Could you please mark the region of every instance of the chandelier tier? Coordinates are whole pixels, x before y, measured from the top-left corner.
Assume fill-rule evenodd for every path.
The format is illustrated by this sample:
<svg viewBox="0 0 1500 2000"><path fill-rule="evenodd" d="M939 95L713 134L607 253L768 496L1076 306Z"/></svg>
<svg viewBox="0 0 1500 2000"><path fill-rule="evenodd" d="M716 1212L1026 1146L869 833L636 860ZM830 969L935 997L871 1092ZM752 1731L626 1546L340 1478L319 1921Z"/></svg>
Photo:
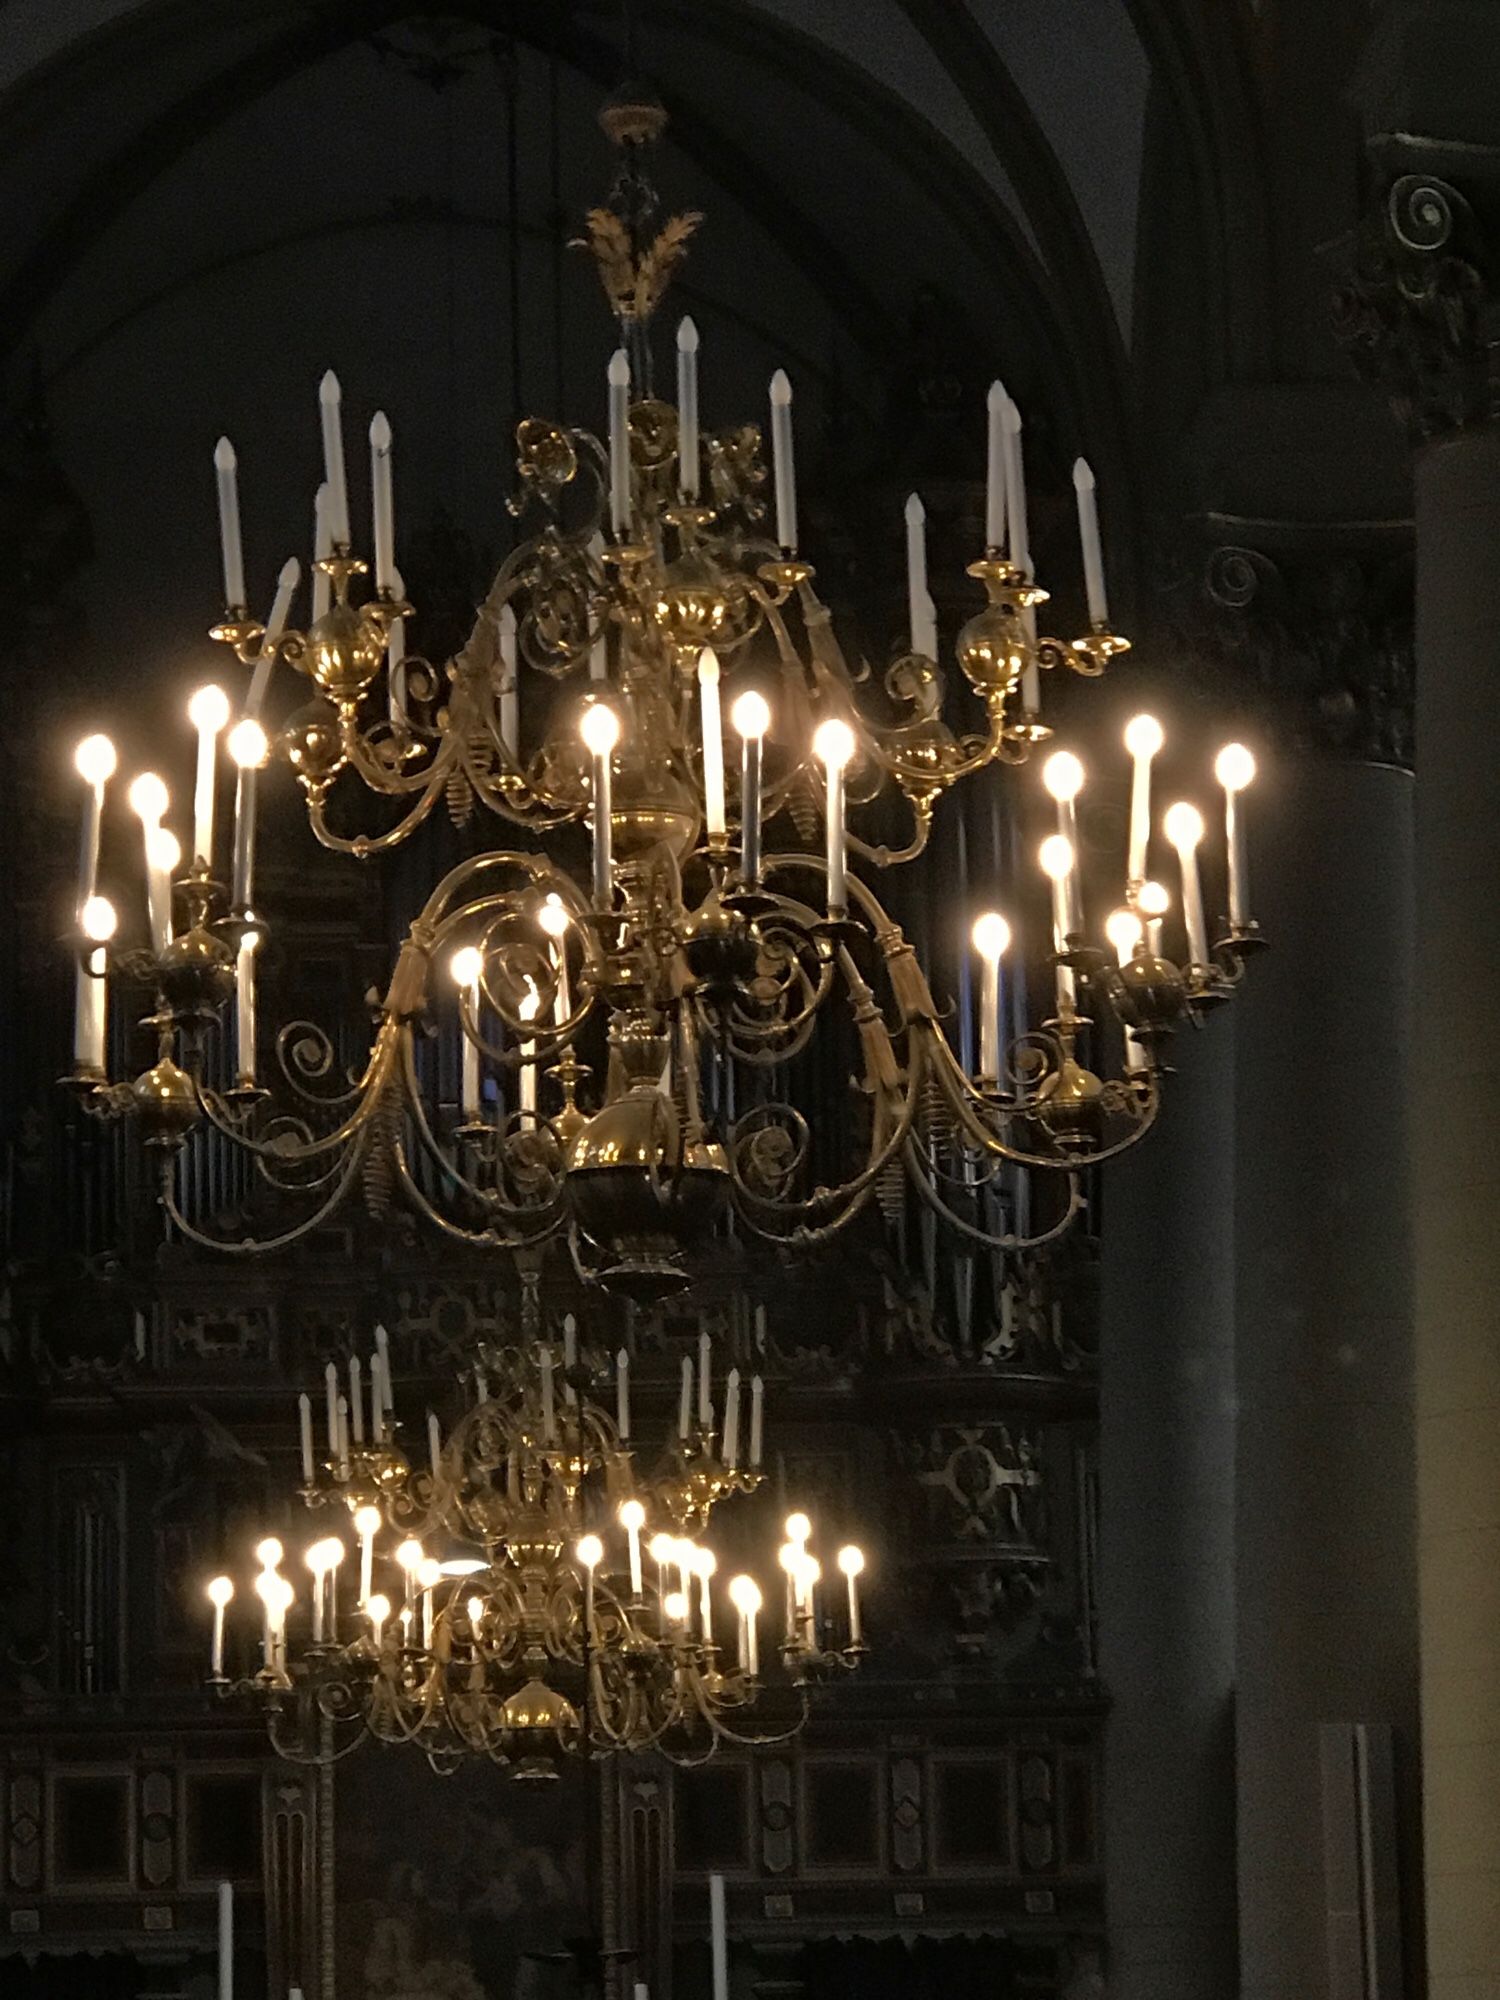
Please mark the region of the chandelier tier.
<svg viewBox="0 0 1500 2000"><path fill-rule="evenodd" d="M986 595L953 646L968 701L947 694L919 499L907 506L910 634L869 703L799 548L791 386L779 371L770 386L771 482L756 427L700 429L697 330L681 323L675 405L649 394L649 318L697 217L655 225L640 158L653 117L616 105L609 126L627 158L610 206L589 216L590 238L623 332L609 370L607 436L530 417L518 427L518 535L460 652L441 665L407 652L408 603L395 562L391 427L371 425L372 567L352 551L338 382L325 377L320 403L326 469L307 622L291 626L299 565L288 562L264 625L247 614L234 451L217 451L227 612L214 633L251 672L241 696L202 689L191 707L199 745L190 864L167 828L167 787L151 773L130 788L145 834L149 946L112 954L116 909L98 890L99 817L114 750L99 736L79 749L86 794L74 1088L93 1114L133 1117L160 1161L161 1204L183 1235L234 1253L282 1248L351 1200L403 1201L453 1242L510 1251L565 1236L584 1271L645 1300L675 1287L731 1214L741 1239L803 1250L832 1238L874 1202L890 1215L909 1190L971 1237L1006 1252L1049 1242L1080 1212L1080 1174L1139 1142L1157 1119L1165 1037L1228 997L1259 934L1248 912L1242 794L1255 766L1240 745L1220 756L1228 851L1227 920L1209 933L1198 866L1204 817L1182 801L1159 829L1177 854L1180 896L1171 952L1162 941L1172 899L1150 876L1151 776L1161 728L1140 716L1126 735L1133 766L1130 851L1107 926L1083 911L1076 825L1084 766L1060 750L1042 768L1058 819L1038 858L1050 885L1051 1004L1003 1034L1000 967L1012 926L993 910L974 923L980 1001L955 1050L917 954L865 879L923 853L939 799L978 772L1023 764L1050 733L1039 712L1045 672L1098 676L1127 646L1109 620L1092 477L1080 460L1076 481L1091 627L1072 641L1038 635L1019 414L998 383L989 397L987 544L968 572ZM296 772L316 840L361 862L393 850L444 807L464 827L486 817L508 832L435 883L398 954L367 1058L341 1077L327 1033L299 1021L278 1027L272 1092L256 1010L257 959L268 934L255 883L257 775L274 747ZM807 1116L776 1091L795 1058L841 1034L858 1053L858 1106L847 1171L818 1184ZM198 1143L234 1147L285 1200L270 1223L216 1231L179 1201L178 1160ZM105 994L116 972L154 989L158 1060L130 1082L105 1074ZM1024 1173L1058 1188L1023 1231L991 1191ZM418 1036L437 1023L463 1043L446 1096L419 1058ZM238 768L232 838L218 839L216 777L221 740ZM269 698L295 672L312 697L273 724Z"/></svg>
<svg viewBox="0 0 1500 2000"><path fill-rule="evenodd" d="M440 1771L483 1756L521 1777L552 1777L567 1754L659 1750L677 1762L702 1762L722 1744L784 1741L803 1726L814 1687L864 1658L859 1586L865 1557L853 1544L839 1551L843 1604L829 1610L806 1516L790 1515L779 1557L787 1610L769 1674L761 1674L762 1587L746 1572L718 1585L719 1559L704 1538L723 1500L760 1487L763 1432L762 1380L751 1378L744 1430L740 1374L729 1371L716 1413L710 1338L682 1361L681 1401L671 1439L649 1469L633 1434L629 1358L586 1351L569 1316L559 1341L527 1334L519 1346L482 1346L470 1371L468 1406L445 1435L435 1413L427 1414L427 1464L415 1464L399 1443L384 1330L367 1365L351 1359L346 1388L334 1363L325 1372L326 1451L315 1453L312 1398L300 1396L301 1500L343 1525L305 1549L306 1588L282 1571L288 1550L275 1536L259 1542L260 1668L239 1682L226 1676L226 1620L236 1589L228 1575L212 1579L212 1685L261 1699L275 1749L291 1761L326 1762L372 1740L417 1746ZM760 1698L779 1685L774 1718L756 1727ZM346 1560L358 1579L340 1590Z"/></svg>

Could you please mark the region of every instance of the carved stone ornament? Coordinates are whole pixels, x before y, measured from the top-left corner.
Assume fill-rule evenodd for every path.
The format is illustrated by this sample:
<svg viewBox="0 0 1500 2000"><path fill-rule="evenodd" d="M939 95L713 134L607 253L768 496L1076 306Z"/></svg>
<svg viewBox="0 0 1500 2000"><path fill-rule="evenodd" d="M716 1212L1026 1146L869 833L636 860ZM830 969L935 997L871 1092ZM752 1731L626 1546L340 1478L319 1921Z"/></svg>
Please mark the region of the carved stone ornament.
<svg viewBox="0 0 1500 2000"><path fill-rule="evenodd" d="M1500 417L1500 304L1495 285L1495 236L1482 211L1452 184L1432 173L1410 172L1395 178L1354 239L1353 268L1335 294L1335 326L1359 373L1386 390L1401 417L1418 437L1430 437Z"/></svg>

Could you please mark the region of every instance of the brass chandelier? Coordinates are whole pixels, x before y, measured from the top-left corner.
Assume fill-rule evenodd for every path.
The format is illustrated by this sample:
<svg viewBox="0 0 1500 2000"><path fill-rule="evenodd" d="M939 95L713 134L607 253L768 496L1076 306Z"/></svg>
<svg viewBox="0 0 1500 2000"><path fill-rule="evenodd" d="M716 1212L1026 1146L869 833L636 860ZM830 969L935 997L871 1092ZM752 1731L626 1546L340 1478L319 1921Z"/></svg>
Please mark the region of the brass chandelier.
<svg viewBox="0 0 1500 2000"><path fill-rule="evenodd" d="M1038 635L1019 415L998 383L989 397L987 544L968 570L985 595L953 648L968 700L947 697L919 501L907 506L910 639L867 705L799 545L791 386L780 372L770 385L771 482L756 426L700 428L697 332L681 323L675 405L649 394L650 316L698 218L675 216L658 229L641 157L661 126L659 107L626 102L606 115L625 160L609 206L590 214L590 239L623 334L610 367L608 436L529 417L518 429L518 535L460 652L439 664L407 652L408 603L396 568L390 425L371 425L372 561L354 553L337 382L325 377L320 400L326 472L306 622L291 624L299 565L289 561L264 624L246 610L234 451L217 451L227 612L213 633L251 673L239 695L204 688L190 707L199 743L193 836L186 850L167 829L168 788L147 773L129 791L144 830L149 934L144 948L115 951L116 909L99 891L99 822L115 755L107 737L87 739L74 1088L91 1114L132 1117L159 1163L161 1205L183 1236L235 1253L282 1248L352 1201L403 1202L451 1242L505 1252L565 1238L583 1272L645 1300L674 1288L730 1217L742 1240L797 1250L827 1242L870 1207L918 1197L970 1237L1006 1253L1049 1242L1080 1212L1082 1174L1140 1142L1157 1118L1165 1038L1229 997L1258 933L1248 909L1242 794L1255 766L1241 745L1219 757L1228 844L1227 917L1210 932L1198 866L1204 817L1183 801L1159 829L1178 855L1178 905L1150 875L1151 772L1162 731L1144 715L1126 732L1133 768L1130 850L1107 926L1082 909L1076 827L1084 766L1064 749L1042 766L1058 819L1038 858L1051 884L1051 1006L1016 1033L1002 1032L1001 964L1012 930L995 910L973 923L979 995L973 1062L960 1062L918 956L866 879L923 853L938 802L966 777L1024 763L1051 732L1039 713L1043 674L1098 675L1128 647L1109 621L1092 475L1076 470L1091 627L1072 641ZM274 751L294 769L317 841L359 863L393 851L440 811L501 831L433 885L398 954L365 1060L340 1076L328 1035L303 1021L260 1035L256 964L269 930L255 884L257 774ZM777 1089L798 1057L841 1034L858 1053L859 1098L849 1170L817 1184L807 1117ZM215 1231L179 1199L179 1161L200 1144L232 1147L279 1198L271 1221ZM149 987L158 1059L131 1080L106 1074L105 998L118 976ZM443 1095L418 1057L418 1038L435 1023L462 1040L459 1087ZM1024 1174L1058 1189L1015 1229L989 1191ZM221 743L237 769L232 837L221 837L216 791ZM271 695L296 674L311 697L273 723Z"/></svg>
<svg viewBox="0 0 1500 2000"><path fill-rule="evenodd" d="M672 1436L654 1466L641 1460L632 1422L629 1355L590 1352L568 1316L558 1337L538 1337L533 1311L519 1344L482 1344L466 1380L466 1406L448 1431L428 1412L426 1464L414 1464L398 1441L385 1332L377 1329L374 1353L326 1371L325 1449L315 1452L312 1398L299 1397L303 1502L333 1522L290 1566L308 1573L299 1588L278 1537L258 1543L259 1666L239 1677L227 1674L227 1615L237 1593L229 1575L212 1579L211 1684L263 1702L274 1748L289 1761L330 1762L369 1740L417 1747L440 1772L481 1756L524 1778L551 1778L567 1755L657 1751L680 1763L704 1762L725 1741L746 1745L786 1740L803 1726L816 1685L859 1665L865 1653L859 1592L865 1557L853 1544L838 1552L842 1591L829 1606L806 1515L791 1514L779 1556L786 1610L762 1671L762 1588L748 1572L715 1583L720 1561L704 1537L722 1501L762 1484L762 1380L728 1372L717 1412L710 1337L683 1358L680 1405Z"/></svg>

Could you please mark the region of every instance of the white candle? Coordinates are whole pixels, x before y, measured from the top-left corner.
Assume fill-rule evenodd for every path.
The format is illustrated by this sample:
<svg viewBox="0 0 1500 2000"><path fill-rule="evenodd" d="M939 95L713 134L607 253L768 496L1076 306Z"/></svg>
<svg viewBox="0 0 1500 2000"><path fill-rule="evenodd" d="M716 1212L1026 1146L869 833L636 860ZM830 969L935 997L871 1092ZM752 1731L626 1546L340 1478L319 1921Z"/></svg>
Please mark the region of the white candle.
<svg viewBox="0 0 1500 2000"><path fill-rule="evenodd" d="M938 647L935 612L928 586L925 509L919 496L913 492L906 501L905 516L907 547L909 634L911 652L935 661Z"/></svg>
<svg viewBox="0 0 1500 2000"><path fill-rule="evenodd" d="M1150 828L1150 802L1152 761L1164 744L1164 734L1155 717L1143 713L1131 719L1124 732L1124 744L1133 761L1129 827L1127 882L1134 894L1146 877Z"/></svg>
<svg viewBox="0 0 1500 2000"><path fill-rule="evenodd" d="M439 1476L442 1451L441 1429L436 1413L430 1410L427 1413L427 1429L430 1469L435 1479Z"/></svg>
<svg viewBox="0 0 1500 2000"><path fill-rule="evenodd" d="M1031 574L1031 559L1025 479L1022 419L1017 406L1008 399L1004 413L1006 454L1006 491L1010 562L1029 579ZM1022 688L1023 709L1029 715L1036 715L1040 705L1039 669L1033 656L1024 670ZM1028 608L1021 613L1026 635L1034 654L1036 638L1035 609Z"/></svg>
<svg viewBox="0 0 1500 2000"><path fill-rule="evenodd" d="M1134 957L1137 947L1144 940L1144 929L1141 917L1131 908L1121 908L1113 912L1106 922L1105 929L1106 938L1116 951L1118 965L1122 970ZM1144 1047L1126 1026L1123 1030L1124 1064L1127 1071L1143 1069L1146 1065Z"/></svg>
<svg viewBox="0 0 1500 2000"><path fill-rule="evenodd" d="M749 1461L752 1469L757 1469L761 1466L763 1450L764 1383L761 1376L757 1374L752 1377L751 1392L751 1412Z"/></svg>
<svg viewBox="0 0 1500 2000"><path fill-rule="evenodd" d="M681 1373L678 1430L679 1439L685 1442L689 1436L691 1426L693 1362L690 1356L684 1355L681 1362Z"/></svg>
<svg viewBox="0 0 1500 2000"><path fill-rule="evenodd" d="M385 1443L386 1413L386 1384L380 1354L376 1352L370 1358L371 1441L378 1445Z"/></svg>
<svg viewBox="0 0 1500 2000"><path fill-rule="evenodd" d="M1252 753L1243 744L1231 743L1221 750L1215 764L1215 774L1225 793L1225 819L1228 874L1228 917L1232 930L1245 929L1249 920L1248 860L1244 819L1239 807L1239 795L1253 780L1256 768Z"/></svg>
<svg viewBox="0 0 1500 2000"><path fill-rule="evenodd" d="M707 1332L701 1332L698 1345L698 1419L700 1427L705 1431L712 1428L713 1419L711 1376L712 1342Z"/></svg>
<svg viewBox="0 0 1500 2000"><path fill-rule="evenodd" d="M371 1366L378 1370L381 1387L381 1393L386 1421L393 1417L394 1403L390 1366L388 1334L383 1325L378 1323L374 1331L375 1352Z"/></svg>
<svg viewBox="0 0 1500 2000"><path fill-rule="evenodd" d="M858 1578L864 1567L864 1560L861 1550L851 1545L839 1552L839 1566L846 1577L849 1627L849 1645L857 1648L862 1642L862 1628L858 1589Z"/></svg>
<svg viewBox="0 0 1500 2000"><path fill-rule="evenodd" d="M166 827L159 824L146 828L148 919L154 949L159 956L172 941L174 933L172 918L172 879L181 861L181 849L176 839Z"/></svg>
<svg viewBox="0 0 1500 2000"><path fill-rule="evenodd" d="M1052 884L1052 920L1054 952L1059 955L1066 951L1069 926L1070 889L1069 879L1075 864L1075 854L1071 843L1061 834L1054 834L1042 842L1039 858L1040 865ZM1059 1010L1065 1013L1072 1009L1075 997L1075 985L1072 967L1059 963L1056 968L1056 993Z"/></svg>
<svg viewBox="0 0 1500 2000"><path fill-rule="evenodd" d="M287 559L280 571L271 611L261 638L258 655L244 706L244 716L258 719L276 659L278 647L289 618L292 600L300 579L300 563L293 557Z"/></svg>
<svg viewBox="0 0 1500 2000"><path fill-rule="evenodd" d="M760 873L761 825L762 742L770 724L770 709L762 694L752 689L738 696L732 706L731 718L742 739L743 751L741 801L741 873L745 882L752 886L758 882Z"/></svg>
<svg viewBox="0 0 1500 2000"><path fill-rule="evenodd" d="M608 369L610 501L612 530L617 538L624 538L630 530L632 516L629 411L631 372L627 353L619 348L612 357Z"/></svg>
<svg viewBox="0 0 1500 2000"><path fill-rule="evenodd" d="M594 608L593 615L597 615L598 626L590 646L589 679L597 684L608 680L609 653L608 640L609 626L607 601L601 600ZM595 567L601 568L605 545L602 532L595 530L588 544L588 553Z"/></svg>
<svg viewBox="0 0 1500 2000"><path fill-rule="evenodd" d="M710 846L721 848L726 844L727 830L719 661L712 649L705 646L700 655L698 667L701 719L706 831Z"/></svg>
<svg viewBox="0 0 1500 2000"><path fill-rule="evenodd" d="M355 1444L362 1444L365 1440L364 1400L363 1395L363 1365L359 1355L350 1356L348 1365L349 1387L349 1406L352 1417L352 1436Z"/></svg>
<svg viewBox="0 0 1500 2000"><path fill-rule="evenodd" d="M630 1500L623 1503L619 1510L619 1518L627 1533L629 1570L632 1598L639 1600L643 1593L640 1534L645 1518L645 1509L638 1500Z"/></svg>
<svg viewBox="0 0 1500 2000"><path fill-rule="evenodd" d="M74 1059L78 1072L102 1073L105 1069L107 1009L107 951L100 945L79 956L76 977ZM94 898L92 904L99 904L104 899Z"/></svg>
<svg viewBox="0 0 1500 2000"><path fill-rule="evenodd" d="M695 501L699 494L699 439L697 366L699 338L695 324L689 316L679 323L677 339L678 434L679 488L683 499Z"/></svg>
<svg viewBox="0 0 1500 2000"><path fill-rule="evenodd" d="M330 542L334 548L347 550L350 540L348 505L341 418L341 388L336 374L330 368L320 382L319 397L327 495L327 525Z"/></svg>
<svg viewBox="0 0 1500 2000"><path fill-rule="evenodd" d="M304 1485L311 1486L314 1476L311 1400L305 1392L298 1397L299 1429L302 1471Z"/></svg>
<svg viewBox="0 0 1500 2000"><path fill-rule="evenodd" d="M787 556L795 554L798 544L795 468L791 405L792 401L791 384L784 370L777 370L770 383L770 401L778 544Z"/></svg>
<svg viewBox="0 0 1500 2000"><path fill-rule="evenodd" d="M214 454L220 521L222 564L226 610L243 617L248 600L245 586L237 480L237 457L228 437L218 439Z"/></svg>
<svg viewBox="0 0 1500 2000"><path fill-rule="evenodd" d="M391 590L394 580L394 545L392 431L385 413L380 410L372 420L369 432L371 459L373 512L374 579L377 590Z"/></svg>
<svg viewBox="0 0 1500 2000"><path fill-rule="evenodd" d="M556 1430L555 1419L553 1375L553 1356L550 1346L543 1345L540 1352L542 1418L544 1441L550 1444L555 1441Z"/></svg>
<svg viewBox="0 0 1500 2000"><path fill-rule="evenodd" d="M1075 463L1073 475L1075 488L1090 623L1097 628L1107 628L1109 619L1102 548L1098 516L1095 478L1087 462L1080 457Z"/></svg>
<svg viewBox="0 0 1500 2000"><path fill-rule="evenodd" d="M338 1379L336 1364L329 1361L324 1371L326 1406L327 1445L330 1457L336 1456L338 1447L338 1418L337 1413Z"/></svg>
<svg viewBox="0 0 1500 2000"><path fill-rule="evenodd" d="M1190 803L1180 802L1170 808L1164 819L1163 830L1168 840L1177 850L1180 864L1183 913L1191 965L1201 967L1209 966L1208 941L1203 909L1197 854L1204 830L1202 817Z"/></svg>
<svg viewBox="0 0 1500 2000"><path fill-rule="evenodd" d="M246 715L229 731L228 742L231 757L237 768L231 887L231 906L236 912L249 913L252 899L257 822L258 773L270 753L265 731L253 716Z"/></svg>
<svg viewBox="0 0 1500 2000"><path fill-rule="evenodd" d="M711 1947L713 2000L729 2000L725 1883L723 1874L710 1874Z"/></svg>
<svg viewBox="0 0 1500 2000"><path fill-rule="evenodd" d="M223 1678L224 1668L225 1623L226 1607L233 1594L233 1586L229 1578L221 1576L214 1579L209 1586L209 1595L213 1610L213 1625L211 1651L211 1676L217 1680Z"/></svg>
<svg viewBox="0 0 1500 2000"><path fill-rule="evenodd" d="M353 1524L360 1539L360 1591L359 1602L364 1606L371 1602L374 1540L379 1526L380 1518L377 1510L372 1507L357 1510Z"/></svg>
<svg viewBox="0 0 1500 2000"><path fill-rule="evenodd" d="M1009 399L1002 383L997 380L991 384L987 399L987 452L986 551L997 556L1004 548L1006 532L1006 440L1005 411Z"/></svg>
<svg viewBox="0 0 1500 2000"><path fill-rule="evenodd" d="M1073 753L1064 750L1056 752L1045 761L1042 774L1045 787L1056 803L1059 834L1067 841L1073 860L1066 877L1065 933L1070 937L1081 937L1083 926L1078 886L1077 861L1079 850L1076 802L1086 777L1082 763Z"/></svg>
<svg viewBox="0 0 1500 2000"><path fill-rule="evenodd" d="M319 485L315 500L315 537L314 560L311 578L311 621L314 625L325 616L331 604L331 580L328 574L320 565L320 560L332 554L332 538L330 522L329 489L326 481Z"/></svg>
<svg viewBox="0 0 1500 2000"><path fill-rule="evenodd" d="M346 1397L341 1392L337 1399L337 1447L340 1473L346 1480L350 1472L350 1438L349 1409Z"/></svg>
<svg viewBox="0 0 1500 2000"><path fill-rule="evenodd" d="M236 1004L236 1056L237 1080L241 1085L254 1086L257 1075L257 1008L255 956L261 934L252 930L243 934L236 957L235 994Z"/></svg>
<svg viewBox="0 0 1500 2000"><path fill-rule="evenodd" d="M96 734L81 741L75 753L75 767L87 786L80 844L78 906L80 913L96 891L101 829L106 785L117 766L116 748L107 736Z"/></svg>
<svg viewBox="0 0 1500 2000"><path fill-rule="evenodd" d="M521 1059L519 1082L520 1110L535 1117L537 1105L537 1045L534 1039L528 1038L521 1043L520 1050ZM522 1020L528 1022L534 1021L540 1008L540 995L533 984L531 991L522 999L518 1010Z"/></svg>
<svg viewBox="0 0 1500 2000"><path fill-rule="evenodd" d="M221 1881L218 1886L217 1924L218 1964L218 2000L233 2000L233 1939L234 1935L233 1888L229 1881Z"/></svg>
<svg viewBox="0 0 1500 2000"><path fill-rule="evenodd" d="M609 703L596 701L584 710L580 726L584 742L592 757L593 853L592 887L596 907L607 910L613 903L612 839L612 754L619 737L619 718Z"/></svg>
<svg viewBox="0 0 1500 2000"><path fill-rule="evenodd" d="M832 717L820 724L814 733L812 751L824 763L826 778L825 817L828 915L832 917L844 916L847 904L844 770L854 752L855 740L849 725L840 718Z"/></svg>
<svg viewBox="0 0 1500 2000"><path fill-rule="evenodd" d="M571 1373L577 1366L577 1326L575 1316L571 1313L564 1316L563 1327L564 1368Z"/></svg>
<svg viewBox="0 0 1500 2000"><path fill-rule="evenodd" d="M198 737L194 802L194 856L212 869L216 795L216 771L218 738L229 718L228 698L223 689L214 684L198 689L189 702L188 713Z"/></svg>
<svg viewBox="0 0 1500 2000"><path fill-rule="evenodd" d="M630 1438L630 1357L622 1346L615 1358L615 1428L620 1434L620 1441L623 1445Z"/></svg>
<svg viewBox="0 0 1500 2000"><path fill-rule="evenodd" d="M999 1080L1001 1037L999 979L1000 961L1010 942L1010 929L1002 915L992 911L982 914L975 922L972 934L973 942L981 963L981 993L979 1009L979 1072L982 1079L993 1083Z"/></svg>
<svg viewBox="0 0 1500 2000"><path fill-rule="evenodd" d="M466 1123L478 1122L481 1114L481 1051L479 1045L481 997L480 977L477 973L463 988L467 1017L461 1025L462 1059L461 1092L461 1114Z"/></svg>
<svg viewBox="0 0 1500 2000"><path fill-rule="evenodd" d="M737 1464L738 1458L740 1403L740 1372L735 1368L730 1370L726 1380L725 1407L723 1434L723 1463L732 1470Z"/></svg>
<svg viewBox="0 0 1500 2000"><path fill-rule="evenodd" d="M508 600L501 608L498 621L500 656L500 694L499 727L502 745L514 762L519 762L520 743L519 724L519 670L516 614Z"/></svg>

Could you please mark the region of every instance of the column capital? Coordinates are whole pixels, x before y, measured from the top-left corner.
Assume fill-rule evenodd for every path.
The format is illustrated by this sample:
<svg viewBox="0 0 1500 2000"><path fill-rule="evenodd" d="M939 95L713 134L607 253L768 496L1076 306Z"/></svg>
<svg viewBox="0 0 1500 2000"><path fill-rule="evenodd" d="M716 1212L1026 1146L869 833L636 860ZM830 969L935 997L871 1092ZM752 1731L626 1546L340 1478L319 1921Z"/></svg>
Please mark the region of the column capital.
<svg viewBox="0 0 1500 2000"><path fill-rule="evenodd" d="M1335 326L1359 373L1385 390L1398 414L1416 438L1425 439L1500 420L1500 146L1395 134L1372 138L1368 150L1380 188L1352 240L1350 268L1335 293Z"/></svg>

